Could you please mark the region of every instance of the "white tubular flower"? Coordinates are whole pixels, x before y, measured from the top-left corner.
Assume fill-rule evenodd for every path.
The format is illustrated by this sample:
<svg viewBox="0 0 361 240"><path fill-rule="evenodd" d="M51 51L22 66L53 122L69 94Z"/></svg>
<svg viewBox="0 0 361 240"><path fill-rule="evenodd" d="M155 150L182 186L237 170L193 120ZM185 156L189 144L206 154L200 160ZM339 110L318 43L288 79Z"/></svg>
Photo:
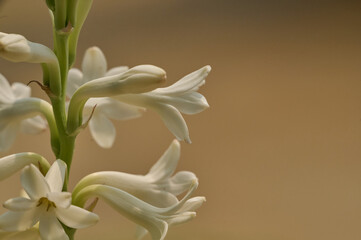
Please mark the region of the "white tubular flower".
<svg viewBox="0 0 361 240"><path fill-rule="evenodd" d="M179 202L176 196L177 196L188 190L192 184L197 178L192 172L184 171L179 172L172 176L177 166L180 155L180 145L178 141L174 140L167 150L158 161L157 161L146 175L135 175L121 172L111 171L96 172L86 176L77 184L73 191L73 196L77 195L81 189L94 184L101 184L111 186L123 190L152 205L159 207L168 207Z"/></svg>
<svg viewBox="0 0 361 240"><path fill-rule="evenodd" d="M116 135L116 131L114 125L109 119L120 120L124 120L133 119L141 116L142 109L138 107L126 104L107 97L102 98L92 98L87 101L84 107L83 114L83 120L85 121L89 118L93 108L96 104L96 108L91 119L90 118L89 125L91 135L98 145L104 148L109 148L113 145ZM98 47L92 47L87 50L84 56L82 64L82 72L79 70L74 68L69 70L67 89L67 95L70 99L77 89L86 83L92 80L103 77L121 74L127 71L129 67L122 66L113 68L107 71L107 63L103 53Z"/></svg>
<svg viewBox="0 0 361 240"><path fill-rule="evenodd" d="M46 125L39 115L40 114L44 115L48 122L49 126L51 130L52 137L52 141L56 141L56 137L57 133L55 125L55 121L52 113L52 109L51 105L47 102L43 100L36 98L22 98L15 101L10 104L3 105L3 108L0 109L0 151L4 151L9 149L13 143L21 128L23 132L30 133L37 133L45 128Z"/></svg>
<svg viewBox="0 0 361 240"><path fill-rule="evenodd" d="M25 197L14 198L7 201L2 205L9 210L11 210L0 216L0 229L7 231L24 231L30 228L39 222L39 229L42 240L65 240L69 239L62 226L61 223L69 227L78 229L88 227L94 225L98 220L98 216L95 214L71 204L71 193L66 192L62 192L66 169L66 165L62 160L57 160L51 167L45 177L41 173L34 165L26 166L21 176L21 183L29 198Z"/></svg>
<svg viewBox="0 0 361 240"><path fill-rule="evenodd" d="M211 70L211 66L206 66L184 77L169 87L161 88L156 89L150 92L138 94L127 94L119 95L114 98L122 102L145 108L151 109L158 113L167 127L175 136L179 140L183 140L189 143L191 142L187 125L181 114L181 113L188 114L195 114L200 112L209 107L205 97L197 92L200 86L201 86L205 83L205 79Z"/></svg>
<svg viewBox="0 0 361 240"><path fill-rule="evenodd" d="M151 208L165 208L173 206L180 206L171 213L177 216L164 217L165 222L167 222L167 226L185 222L191 219L195 216L195 209L201 206L205 199L204 197L197 197L180 201L175 197L191 189L192 192L197 184L197 178L193 173L185 171L179 172L172 176L177 166L180 155L180 143L175 139L162 157L157 161L146 175L135 175L119 172L110 171L93 173L85 177L78 183L74 189L73 194L75 201L83 194L83 190L89 189L93 186L102 185L112 187L110 188L95 187L97 190L93 190L104 197L104 193L108 196L106 192L116 192L115 195L123 195L127 193L134 198L139 199L137 203L141 200L143 205L150 206L154 206ZM157 228L150 230L154 239L159 239L159 233L161 237L166 232L165 223L161 220L152 219L152 224L156 224ZM139 239L146 234L150 227L140 220L135 219L125 214L143 227L138 227L137 235ZM122 191L118 192L112 188L121 190ZM106 202L114 201L107 199ZM122 209L120 213L124 213ZM98 193L98 190L103 193Z"/></svg>
<svg viewBox="0 0 361 240"><path fill-rule="evenodd" d="M177 223L178 224L191 220L196 216L196 212L187 210L195 208L189 206L194 204L194 199L188 199L198 185L197 181L195 179L190 189L184 198L176 204L170 207L164 208L159 208L149 204L141 200L126 192L114 187L103 185L91 185L81 190L78 195L74 197L74 203L79 206L83 206L87 200L92 197L97 197L103 200L113 208L125 217L146 229L150 234L153 240L163 240L165 237L168 230L168 225Z"/></svg>
<svg viewBox="0 0 361 240"><path fill-rule="evenodd" d="M24 152L26 153L20 153L14 154L4 157L0 159L0 181L5 179L9 177L26 166L32 164L33 164L40 167L38 168L44 173L46 173L50 167L50 165L47 160L43 157L37 154L29 152Z"/></svg>

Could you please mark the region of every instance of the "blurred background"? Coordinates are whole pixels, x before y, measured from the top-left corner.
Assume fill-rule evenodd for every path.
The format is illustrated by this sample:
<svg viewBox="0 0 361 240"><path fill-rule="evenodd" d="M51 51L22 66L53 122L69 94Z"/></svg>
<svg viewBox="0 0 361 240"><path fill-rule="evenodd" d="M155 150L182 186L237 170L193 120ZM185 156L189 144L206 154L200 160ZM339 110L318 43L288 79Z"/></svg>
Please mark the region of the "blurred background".
<svg viewBox="0 0 361 240"><path fill-rule="evenodd" d="M200 92L206 96L211 108L200 114L186 117L193 144L182 143L182 155L178 169L194 171L200 179L200 187L195 194L207 196L207 202L197 212L198 216L191 222L170 229L167 239L211 240L215 239L246 240L304 240L335 239L361 240L361 26L360 1L284 0L136 0L103 0L95 1L80 39L76 67L80 67L82 56L88 47L99 46L106 55L109 68L121 65L133 66L148 63L162 67L167 71L168 85L206 64L212 65L212 71ZM112 149L104 150L97 146L87 130L78 136L71 175L71 187L83 176L95 171L115 170L144 175L171 143L173 137L155 113L149 111L141 118L131 121L117 122L117 141ZM10 0L2 1L0 9L0 31L25 35L29 40L52 46L50 21L44 1ZM95 210L101 217L101 222L92 228L78 231L76 239L133 239L135 226L101 202ZM35 151L54 161L49 145L49 131L37 136L20 135L12 148L0 156L25 151ZM27 82L34 79L41 80L41 70L38 65L10 63L0 59L0 71L12 82ZM0 183L0 201L16 196L20 188L19 174ZM46 98L36 85L32 86L34 96Z"/></svg>

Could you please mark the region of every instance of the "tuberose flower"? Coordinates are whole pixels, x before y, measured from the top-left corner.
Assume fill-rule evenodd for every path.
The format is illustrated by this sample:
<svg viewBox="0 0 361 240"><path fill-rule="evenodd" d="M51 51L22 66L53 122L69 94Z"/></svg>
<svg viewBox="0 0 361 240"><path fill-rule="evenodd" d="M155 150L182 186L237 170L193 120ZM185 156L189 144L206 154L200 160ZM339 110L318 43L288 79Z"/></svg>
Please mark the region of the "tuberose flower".
<svg viewBox="0 0 361 240"><path fill-rule="evenodd" d="M86 187L80 191L78 195L74 197L74 205L83 206L88 199L92 197L97 197L101 199L122 215L144 228L149 232L153 240L163 240L165 237L168 230L168 226L174 224L178 224L189 221L197 215L193 210L204 202L205 198L193 198L189 199L191 195L198 185L197 181L195 179L191 187L183 199L176 204L170 207L162 208L156 207L145 202L128 193L117 188L105 185L101 185L97 184ZM142 237L144 233L143 231L138 237Z"/></svg>
<svg viewBox="0 0 361 240"><path fill-rule="evenodd" d="M111 192L114 192L115 196L122 195L122 199L125 192L134 198L129 197L130 201L136 201L141 207L148 208L150 205L152 209L157 209L153 214L158 211L163 212L159 209L180 206L176 210L172 211L173 217L168 216L163 219L168 225L172 225L184 222L191 219L195 216L195 209L201 206L205 199L204 197L198 197L179 201L177 196L189 190L193 191L198 183L197 177L191 172L185 171L179 172L172 176L177 166L180 155L180 143L175 139L170 146L158 161L157 161L146 175L136 175L113 171L97 172L89 175L85 177L78 183L74 189L73 194L75 201L84 193L85 189L91 189L92 185L96 189L94 194L107 198L106 202L113 201L108 199L111 195ZM144 223L139 223L134 221L144 227L138 227L137 235L139 239L146 234L149 229L149 225L144 226ZM164 222L158 224L157 231L163 235L165 230ZM109 186L110 188L96 187L98 185ZM128 203L123 204L119 203L121 209ZM153 223L159 221L153 219ZM120 192L114 189L122 190ZM133 200L136 198L140 200ZM157 234L153 232L152 235Z"/></svg>
<svg viewBox="0 0 361 240"><path fill-rule="evenodd" d="M39 116L39 112L37 112L32 115L34 116L29 116L19 119L19 121L13 121L14 119L10 121L6 121L5 119L0 119L0 151L3 151L9 149L13 142L18 131L20 130L25 133L30 134L36 134L41 132L45 130L47 126L46 121L44 121L42 117ZM31 92L31 88L21 83L13 83L10 87L10 85L4 76L0 73L0 111L4 110L9 107L13 106L16 101L25 99L30 98Z"/></svg>
<svg viewBox="0 0 361 240"><path fill-rule="evenodd" d="M21 176L21 183L29 198L25 197L14 198L7 201L2 205L10 211L0 216L0 229L7 231L24 231L30 228L39 222L39 230L42 239L47 240L64 240L69 239L62 226L61 223L69 227L78 229L88 227L95 224L98 220L98 216L84 209L71 205L71 193L66 192L62 192L65 177L66 165L62 160L56 160L44 178L41 172L33 165L25 167Z"/></svg>
<svg viewBox="0 0 361 240"><path fill-rule="evenodd" d="M107 97L101 98L92 98L87 101L84 107L83 114L83 121L85 121L89 118L93 108L96 104L96 108L91 119L90 118L89 125L91 135L98 145L104 148L109 148L113 145L116 135L116 131L114 126L110 119L119 120L126 120L136 118L141 116L142 109L138 107L129 105ZM84 56L82 64L82 71L75 68L70 69L68 76L67 95L70 99L72 97L76 90L84 84L92 80L99 78L121 74L127 71L128 67L123 66L117 67L107 70L107 63L103 53L98 47L92 47L87 50Z"/></svg>
<svg viewBox="0 0 361 240"><path fill-rule="evenodd" d="M201 94L197 92L200 87L205 84L205 79L211 70L211 66L206 66L198 70L187 75L172 85L168 87L155 89L155 90L145 93L137 94L124 94L114 97L114 99L133 105L150 109L159 114L165 124L178 140L183 140L189 143L191 142L187 125L181 114L181 113L188 114L196 114L208 108L209 106L205 97Z"/></svg>
<svg viewBox="0 0 361 240"><path fill-rule="evenodd" d="M168 207L179 202L176 196L177 196L188 190L192 184L197 178L193 172L183 171L177 173L173 176L180 157L180 145L178 141L174 140L167 150L161 157L152 167L146 175L137 175L114 171L108 171L96 172L86 176L78 182L73 191L74 196L83 188L95 184L101 184L111 186L123 190L148 203L158 207Z"/></svg>

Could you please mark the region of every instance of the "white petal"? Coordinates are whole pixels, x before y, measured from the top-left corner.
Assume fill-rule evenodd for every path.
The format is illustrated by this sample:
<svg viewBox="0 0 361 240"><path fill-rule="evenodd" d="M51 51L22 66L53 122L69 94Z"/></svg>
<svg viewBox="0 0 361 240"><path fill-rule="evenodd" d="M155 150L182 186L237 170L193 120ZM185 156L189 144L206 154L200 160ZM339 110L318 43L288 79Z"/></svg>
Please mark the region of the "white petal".
<svg viewBox="0 0 361 240"><path fill-rule="evenodd" d="M0 104L3 103L12 103L14 100L15 102L15 97L13 93L9 83L5 77L1 74L0 75Z"/></svg>
<svg viewBox="0 0 361 240"><path fill-rule="evenodd" d="M198 70L187 75L172 85L168 87L164 88L159 88L153 91L152 92L152 93L161 94L174 95L183 94L190 91L197 91L201 85L205 83L204 79L205 79L211 70L211 66L206 66Z"/></svg>
<svg viewBox="0 0 361 240"><path fill-rule="evenodd" d="M108 148L112 147L113 144L116 136L116 132L115 128L113 124L104 114L98 113L97 113L95 109L95 113L89 123L89 126L91 134L94 139L99 146L104 148Z"/></svg>
<svg viewBox="0 0 361 240"><path fill-rule="evenodd" d="M177 173L169 180L169 181L167 186L164 186L167 190L168 191L176 195L178 195L186 191L191 187L195 180L196 182L197 180L197 178L194 173L187 171L181 171Z"/></svg>
<svg viewBox="0 0 361 240"><path fill-rule="evenodd" d="M24 188L24 189L31 199L36 200L42 198L40 197L45 197L50 190L49 186L43 175L40 172L34 165L30 165L30 166L25 167L21 175L21 183Z"/></svg>
<svg viewBox="0 0 361 240"><path fill-rule="evenodd" d="M86 82L83 78L83 74L80 70L73 68L71 69L70 69L68 73L68 77L67 88L66 93L69 98L71 98L75 91L82 85Z"/></svg>
<svg viewBox="0 0 361 240"><path fill-rule="evenodd" d="M14 142L17 135L20 127L18 122L13 122L2 126L5 128L0 129L0 151L5 151L9 149Z"/></svg>
<svg viewBox="0 0 361 240"><path fill-rule="evenodd" d="M177 166L179 158L180 158L180 145L178 141L176 140L175 139L166 151L161 157L152 167L146 176L148 178L155 182L163 180L170 177L174 172Z"/></svg>
<svg viewBox="0 0 361 240"><path fill-rule="evenodd" d="M21 131L27 134L37 134L45 130L47 126L47 124L45 120L40 116L36 116L36 117L26 119L21 122Z"/></svg>
<svg viewBox="0 0 361 240"><path fill-rule="evenodd" d="M116 67L112 68L106 72L105 76L111 76L123 73L127 71L128 70L130 69L126 66L118 66L120 67Z"/></svg>
<svg viewBox="0 0 361 240"><path fill-rule="evenodd" d="M69 227L78 229L83 228L89 227L97 223L99 219L99 217L95 214L84 209L73 205L70 206L70 207L66 209L56 208L55 211L58 218L62 223Z"/></svg>
<svg viewBox="0 0 361 240"><path fill-rule="evenodd" d="M69 240L69 239L64 230L62 226L58 220L55 216L55 215L50 212L46 212L41 216L40 221L39 228L40 234L43 240Z"/></svg>
<svg viewBox="0 0 361 240"><path fill-rule="evenodd" d="M45 177L46 180L50 188L50 191L55 192L61 192L64 184L65 176L67 167L66 163L61 160L56 160L50 168Z"/></svg>
<svg viewBox="0 0 361 240"><path fill-rule="evenodd" d="M167 127L174 135L178 140L183 140L188 143L191 143L191 140L190 140L188 128L185 121L179 111L174 107L170 105L162 104L158 104L154 103L152 109L158 113Z"/></svg>
<svg viewBox="0 0 361 240"><path fill-rule="evenodd" d="M192 212L199 208L205 201L206 203L206 198L204 197L195 197L186 201L186 203L176 212L187 212L191 211Z"/></svg>
<svg viewBox="0 0 361 240"><path fill-rule="evenodd" d="M11 87L14 94L16 100L18 99L27 98L31 96L31 88L28 86L24 84L15 82L16 83L13 83Z"/></svg>
<svg viewBox="0 0 361 240"><path fill-rule="evenodd" d="M71 204L71 199L72 201L71 194L72 193L66 192L49 192L46 197L55 204L57 208L69 208L69 207Z"/></svg>
<svg viewBox="0 0 361 240"><path fill-rule="evenodd" d="M185 114L196 114L201 112L209 107L208 103L206 99L202 94L195 92L190 92L183 95L168 98L168 103L172 105L178 109L181 112Z"/></svg>
<svg viewBox="0 0 361 240"><path fill-rule="evenodd" d="M34 201L27 198L21 197L16 197L18 198L13 198L6 201L6 202L2 205L9 210L14 211L26 211L37 206L37 201Z"/></svg>
<svg viewBox="0 0 361 240"><path fill-rule="evenodd" d="M171 218L167 221L169 225L175 225L179 224L184 223L191 220L196 217L196 213L194 212L186 212L179 214Z"/></svg>
<svg viewBox="0 0 361 240"><path fill-rule="evenodd" d="M87 82L88 81L102 77L105 75L107 67L107 63L104 55L102 51L97 47L92 47L88 49L87 50L84 56L82 64L82 67L84 78Z"/></svg>
<svg viewBox="0 0 361 240"><path fill-rule="evenodd" d="M2 229L6 231L23 231L33 226L38 220L38 213L36 208L35 208L30 209L30 210L22 212L16 212L10 211L5 213L0 216L0 229Z"/></svg>

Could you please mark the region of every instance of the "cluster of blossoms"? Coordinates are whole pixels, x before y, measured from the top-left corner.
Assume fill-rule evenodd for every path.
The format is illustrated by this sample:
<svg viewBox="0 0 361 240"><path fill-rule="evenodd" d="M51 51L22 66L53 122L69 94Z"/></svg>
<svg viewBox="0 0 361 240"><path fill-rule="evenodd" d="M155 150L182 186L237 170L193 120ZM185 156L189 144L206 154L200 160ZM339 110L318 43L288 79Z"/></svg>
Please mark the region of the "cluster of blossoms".
<svg viewBox="0 0 361 240"><path fill-rule="evenodd" d="M41 44L30 42L23 35L0 33L0 57L13 62L40 63L43 69L43 82L34 81L48 94L50 102L37 98L32 98L30 87L21 83L14 83L10 85L4 76L0 74L0 151L5 151L12 147L18 132L35 134L49 128L52 150L55 156L52 164L39 154L27 152L10 155L0 159L0 181L21 170L21 184L23 188L21 196L7 200L3 205L9 211L0 216L0 239L34 239L53 240L74 239L75 230L95 225L100 218L93 212L99 198L119 213L138 225L136 237L139 239L149 233L153 240L164 239L170 225L179 224L190 220L195 217L195 211L205 201L205 197L190 197L198 185L197 177L192 172L184 171L174 173L180 156L180 141L191 143L187 125L181 114L196 114L208 108L208 104L204 96L196 91L204 84L211 67L206 66L184 77L169 87L161 87L166 79L165 70L152 65L141 65L130 68L123 66L107 69L106 59L102 51L96 47L89 48L83 58L81 70L70 67L74 64L78 36L93 1L61 0L47 0L54 28L54 51ZM157 113L176 139L145 176L113 171L96 172L82 178L70 193L67 187L73 155L76 136L84 129L89 127L92 137L100 147L111 148L116 138L115 128L111 120L125 120L138 118L147 108Z"/></svg>

